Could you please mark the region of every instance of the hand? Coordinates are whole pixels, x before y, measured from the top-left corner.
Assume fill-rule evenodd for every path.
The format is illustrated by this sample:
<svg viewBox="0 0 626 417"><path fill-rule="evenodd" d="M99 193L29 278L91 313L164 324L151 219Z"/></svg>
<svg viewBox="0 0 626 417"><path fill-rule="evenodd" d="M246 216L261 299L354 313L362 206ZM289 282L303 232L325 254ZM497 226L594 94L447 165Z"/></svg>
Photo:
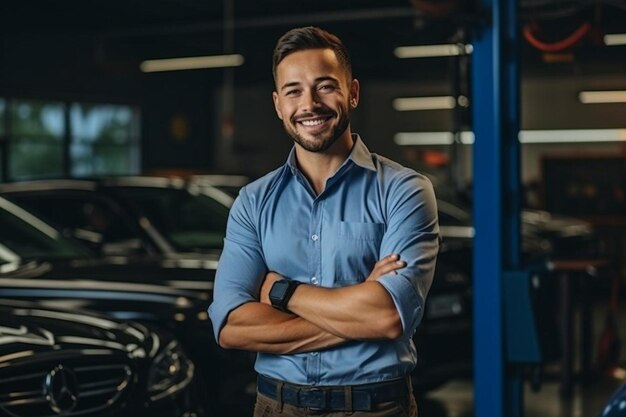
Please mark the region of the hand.
<svg viewBox="0 0 626 417"><path fill-rule="evenodd" d="M376 263L372 271L368 277L367 277L366 281L376 281L381 277L387 274L392 273L397 274L396 270L400 269L406 266L406 262L400 260L399 255L395 254L391 254L383 258Z"/></svg>
<svg viewBox="0 0 626 417"><path fill-rule="evenodd" d="M269 293L273 285L273 283L284 278L282 276L274 272L269 272L265 277L264 281L261 286L259 296L260 300L259 301L266 304L271 305L269 297Z"/></svg>

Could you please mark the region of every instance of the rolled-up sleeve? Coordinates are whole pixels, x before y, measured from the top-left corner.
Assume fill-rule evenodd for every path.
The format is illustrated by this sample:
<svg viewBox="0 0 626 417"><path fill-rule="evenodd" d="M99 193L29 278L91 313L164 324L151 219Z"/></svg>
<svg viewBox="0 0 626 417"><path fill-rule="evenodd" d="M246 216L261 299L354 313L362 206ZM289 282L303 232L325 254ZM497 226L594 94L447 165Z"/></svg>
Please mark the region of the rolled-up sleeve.
<svg viewBox="0 0 626 417"><path fill-rule="evenodd" d="M220 257L216 275L213 297L213 300L208 310L213 326L214 337L218 342L220 331L224 326L231 311L244 304L251 301L258 301L259 288L267 271L254 222L250 203L244 187L235 201L230 211L223 251Z"/></svg>
<svg viewBox="0 0 626 417"><path fill-rule="evenodd" d="M436 260L439 249L439 231L436 199L432 185L428 179L418 174L405 176L389 189L387 229L383 238L380 255L381 258L391 253L396 253L407 263L406 267L398 270L396 274L391 274L381 277L379 281L391 295L400 316L405 337L412 337L422 317L425 300L433 279Z"/></svg>

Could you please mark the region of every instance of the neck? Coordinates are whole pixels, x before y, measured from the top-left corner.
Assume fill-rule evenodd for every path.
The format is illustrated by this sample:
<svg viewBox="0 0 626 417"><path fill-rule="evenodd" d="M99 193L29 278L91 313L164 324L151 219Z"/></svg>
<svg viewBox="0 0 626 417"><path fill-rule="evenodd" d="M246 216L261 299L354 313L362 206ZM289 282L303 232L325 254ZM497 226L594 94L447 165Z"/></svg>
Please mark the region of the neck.
<svg viewBox="0 0 626 417"><path fill-rule="evenodd" d="M340 138L327 150L323 152L309 152L297 144L295 149L298 167L310 183L317 195L321 194L325 187L326 182L339 168L348 157L353 147L353 139L348 128L345 134Z"/></svg>

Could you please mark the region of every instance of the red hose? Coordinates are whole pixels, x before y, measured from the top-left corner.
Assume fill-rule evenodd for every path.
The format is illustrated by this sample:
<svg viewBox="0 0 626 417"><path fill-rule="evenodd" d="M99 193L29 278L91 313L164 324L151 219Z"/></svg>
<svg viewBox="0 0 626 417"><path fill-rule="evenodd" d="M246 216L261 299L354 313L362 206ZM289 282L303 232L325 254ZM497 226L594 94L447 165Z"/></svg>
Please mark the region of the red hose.
<svg viewBox="0 0 626 417"><path fill-rule="evenodd" d="M590 23L585 22L571 34L564 39L553 43L547 43L537 39L529 25L524 26L523 30L523 34L526 40L534 47L544 52L558 52L566 50L574 46L590 31L592 27Z"/></svg>

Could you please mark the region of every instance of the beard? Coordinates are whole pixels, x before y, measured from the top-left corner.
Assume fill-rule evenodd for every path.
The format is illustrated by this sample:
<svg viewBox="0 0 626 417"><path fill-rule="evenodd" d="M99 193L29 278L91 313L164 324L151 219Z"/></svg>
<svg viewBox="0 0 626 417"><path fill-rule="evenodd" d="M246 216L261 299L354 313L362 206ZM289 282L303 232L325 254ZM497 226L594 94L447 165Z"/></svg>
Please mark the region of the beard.
<svg viewBox="0 0 626 417"><path fill-rule="evenodd" d="M320 153L329 149L343 135L350 123L350 116L349 111L341 115L337 124L330 129L316 134L307 133L308 136L312 136L312 138L306 137L299 133L297 129L298 124L293 117L289 119L289 122L284 122L283 125L287 134L292 137L294 141L307 151L311 152ZM316 114L319 116L327 116L328 112L321 114ZM305 116L314 116L313 114Z"/></svg>

